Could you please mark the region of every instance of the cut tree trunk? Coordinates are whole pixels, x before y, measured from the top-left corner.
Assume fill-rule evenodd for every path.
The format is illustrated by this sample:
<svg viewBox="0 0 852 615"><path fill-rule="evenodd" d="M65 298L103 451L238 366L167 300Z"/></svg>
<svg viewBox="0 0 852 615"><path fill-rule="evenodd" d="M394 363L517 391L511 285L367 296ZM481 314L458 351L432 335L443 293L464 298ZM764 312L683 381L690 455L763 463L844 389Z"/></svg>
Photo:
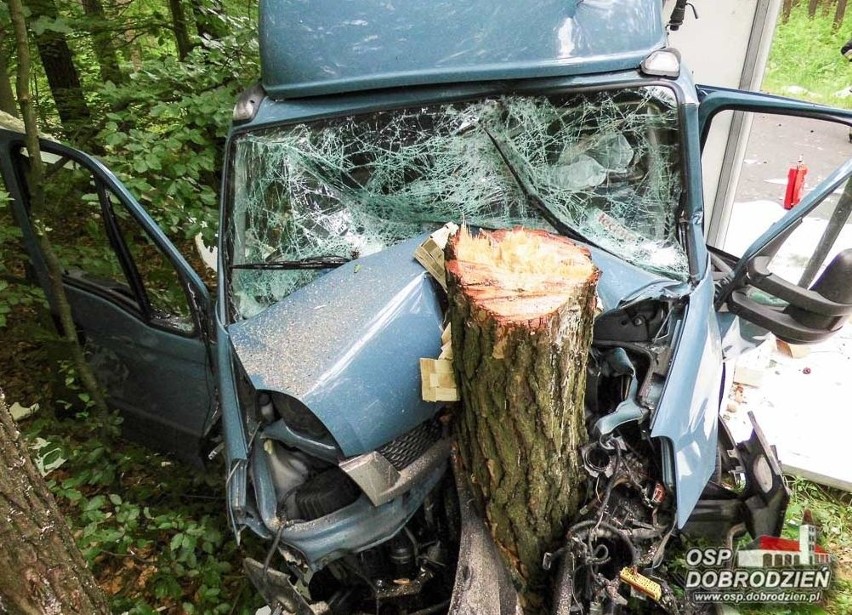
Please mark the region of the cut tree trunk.
<svg viewBox="0 0 852 615"><path fill-rule="evenodd" d="M588 439L583 419L587 356L590 348L598 271L590 261L589 252L567 239L541 231L524 230L483 232L473 238L464 228L448 242L446 261L454 360L462 405L456 432L459 450L473 491L494 538L522 594L528 614L542 608L542 554L557 547L563 538L566 521L576 513L582 494L583 473L578 448Z"/></svg>
<svg viewBox="0 0 852 615"><path fill-rule="evenodd" d="M24 441L16 427L0 392L0 543L4 544L0 552L0 612L13 615L53 613L93 615L110 612L103 594L96 584L81 555L71 533L44 482L31 460Z"/></svg>

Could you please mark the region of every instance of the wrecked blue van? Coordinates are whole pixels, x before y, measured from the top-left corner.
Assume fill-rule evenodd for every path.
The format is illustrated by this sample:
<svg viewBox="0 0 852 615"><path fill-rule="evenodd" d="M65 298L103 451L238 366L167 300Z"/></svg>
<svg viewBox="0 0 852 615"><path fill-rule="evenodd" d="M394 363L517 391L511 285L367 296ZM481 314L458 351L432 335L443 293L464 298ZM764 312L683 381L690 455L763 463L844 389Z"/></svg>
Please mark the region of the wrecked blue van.
<svg viewBox="0 0 852 615"><path fill-rule="evenodd" d="M817 280L791 283L772 270L772 257L802 218L850 180L852 161L843 165L737 259L705 244L700 153L710 125L721 110L744 110L850 123L850 113L781 98L696 85L667 38L661 0L504 2L474 0L415 3L266 0L259 13L263 80L239 97L226 147L216 297L117 178L93 157L50 141L41 144L50 172L44 188L67 217L96 221L84 246L62 231L52 237L65 264L65 287L88 355L130 435L191 461L218 455L224 458L227 511L236 536L249 529L270 544L266 562L246 560L246 571L276 613L516 613L521 606L488 533L450 462L453 429L445 405L422 400L418 358L438 356L446 302L442 290L412 257L416 246L448 221L488 229L522 226L561 233L588 247L602 277L587 380L586 411L590 444L582 451L590 495L578 518L566 519L565 545L545 562L552 572L554 613L627 613L641 607L683 613L675 580L665 575L667 549L681 533L730 541L741 533L778 534L789 497L775 455L757 427L747 441L734 443L718 416L731 376L729 362L767 331L796 344L818 341L839 330L852 308L852 254L816 247ZM45 266L29 218L28 164L22 134L0 130L0 168L36 274L45 282ZM641 594L618 578L625 565L656 581L660 595ZM84 252L99 240L111 260L94 271ZM843 196L834 220L843 225L850 213Z"/></svg>

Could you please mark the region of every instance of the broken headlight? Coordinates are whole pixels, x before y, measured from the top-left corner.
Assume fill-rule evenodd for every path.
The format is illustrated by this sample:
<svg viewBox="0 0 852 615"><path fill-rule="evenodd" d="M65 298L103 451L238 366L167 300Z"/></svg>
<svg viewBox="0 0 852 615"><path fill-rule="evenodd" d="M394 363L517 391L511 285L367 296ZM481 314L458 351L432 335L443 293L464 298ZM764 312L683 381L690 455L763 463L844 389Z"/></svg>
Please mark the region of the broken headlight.
<svg viewBox="0 0 852 615"><path fill-rule="evenodd" d="M321 421L302 403L288 395L273 391L263 391L258 394L258 408L260 416L264 422L269 423L279 419L284 421L289 428L300 435L311 439L323 441L331 440L331 435Z"/></svg>

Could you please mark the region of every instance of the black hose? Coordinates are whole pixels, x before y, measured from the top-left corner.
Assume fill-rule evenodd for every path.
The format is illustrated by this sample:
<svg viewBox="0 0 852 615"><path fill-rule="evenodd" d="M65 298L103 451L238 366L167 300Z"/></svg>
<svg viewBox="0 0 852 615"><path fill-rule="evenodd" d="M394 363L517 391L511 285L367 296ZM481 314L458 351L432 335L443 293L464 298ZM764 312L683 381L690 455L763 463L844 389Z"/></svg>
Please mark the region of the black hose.
<svg viewBox="0 0 852 615"><path fill-rule="evenodd" d="M687 4L687 0L677 0L676 4L672 11L668 25L669 29L672 31L677 31L683 23L685 18L685 13Z"/></svg>

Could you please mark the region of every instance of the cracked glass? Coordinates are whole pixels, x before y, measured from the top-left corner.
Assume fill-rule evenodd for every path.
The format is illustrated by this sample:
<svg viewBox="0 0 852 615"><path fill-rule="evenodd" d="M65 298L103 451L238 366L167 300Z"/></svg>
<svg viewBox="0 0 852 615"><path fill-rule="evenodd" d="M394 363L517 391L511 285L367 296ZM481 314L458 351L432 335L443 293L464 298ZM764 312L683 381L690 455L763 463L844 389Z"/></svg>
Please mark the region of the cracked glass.
<svg viewBox="0 0 852 615"><path fill-rule="evenodd" d="M235 143L233 193L227 231L230 299L237 319L250 317L341 262L370 254L451 221L489 229L522 226L572 234L642 268L682 281L688 274L686 251L678 240L677 221L682 184L676 102L670 89L648 87L570 96L507 96L425 107L399 109L264 130L243 135Z"/></svg>

